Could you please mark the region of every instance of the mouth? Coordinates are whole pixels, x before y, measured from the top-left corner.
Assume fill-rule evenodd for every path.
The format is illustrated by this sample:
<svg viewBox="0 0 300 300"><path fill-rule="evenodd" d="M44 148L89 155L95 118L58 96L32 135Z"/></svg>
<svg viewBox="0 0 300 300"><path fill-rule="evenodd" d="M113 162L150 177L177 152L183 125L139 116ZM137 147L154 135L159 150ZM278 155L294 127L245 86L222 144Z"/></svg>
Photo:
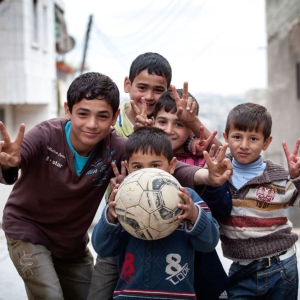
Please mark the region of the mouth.
<svg viewBox="0 0 300 300"><path fill-rule="evenodd" d="M238 154L240 155L238 156L245 157L249 156L249 153L239 152Z"/></svg>

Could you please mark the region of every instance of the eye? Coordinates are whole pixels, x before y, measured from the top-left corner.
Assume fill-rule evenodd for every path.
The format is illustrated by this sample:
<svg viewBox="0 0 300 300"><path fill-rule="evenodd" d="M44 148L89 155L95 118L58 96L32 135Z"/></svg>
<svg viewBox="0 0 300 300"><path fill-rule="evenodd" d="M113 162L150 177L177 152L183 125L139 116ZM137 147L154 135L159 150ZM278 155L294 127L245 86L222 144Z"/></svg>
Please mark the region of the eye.
<svg viewBox="0 0 300 300"><path fill-rule="evenodd" d="M134 168L133 169L137 170L142 169L142 166L140 165L136 165L132 167Z"/></svg>
<svg viewBox="0 0 300 300"><path fill-rule="evenodd" d="M155 163L151 166L154 168L159 168L159 164Z"/></svg>
<svg viewBox="0 0 300 300"><path fill-rule="evenodd" d="M145 91L146 89L146 87L144 86L140 86L137 88L141 91Z"/></svg>
<svg viewBox="0 0 300 300"><path fill-rule="evenodd" d="M157 123L160 124L166 124L166 121L164 120L158 120Z"/></svg>
<svg viewBox="0 0 300 300"><path fill-rule="evenodd" d="M259 139L255 137L253 137L252 136L251 141L257 141Z"/></svg>
<svg viewBox="0 0 300 300"><path fill-rule="evenodd" d="M182 123L178 122L176 122L175 125L177 127L184 127L184 125Z"/></svg>
<svg viewBox="0 0 300 300"><path fill-rule="evenodd" d="M232 136L232 138L237 140L240 139L240 136L234 135L236 136Z"/></svg>
<svg viewBox="0 0 300 300"><path fill-rule="evenodd" d="M155 89L155 93L160 94L164 93L165 90L163 89Z"/></svg>
<svg viewBox="0 0 300 300"><path fill-rule="evenodd" d="M108 119L108 116L106 115L99 115L98 118L104 120Z"/></svg>
<svg viewBox="0 0 300 300"><path fill-rule="evenodd" d="M77 114L79 115L77 116L81 117L85 117L89 114L82 112Z"/></svg>

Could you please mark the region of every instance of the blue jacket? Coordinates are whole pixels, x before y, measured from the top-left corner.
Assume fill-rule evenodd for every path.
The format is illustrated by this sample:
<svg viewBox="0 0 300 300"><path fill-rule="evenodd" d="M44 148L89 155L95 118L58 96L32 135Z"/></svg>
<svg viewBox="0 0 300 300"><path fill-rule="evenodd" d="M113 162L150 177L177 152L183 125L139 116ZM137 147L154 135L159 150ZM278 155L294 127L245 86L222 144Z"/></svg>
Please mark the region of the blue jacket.
<svg viewBox="0 0 300 300"><path fill-rule="evenodd" d="M106 216L107 207L103 212L101 219L94 229L92 236L92 243L96 252L103 257L109 257L118 255L118 266L120 276L114 294L114 299L144 299L196 299L193 283L194 273L194 256L195 250L203 252L209 252L213 250L218 243L219 235L218 223L211 215L208 207L200 198L195 191L187 188L193 201L199 209L199 216L193 227L189 222L182 222L178 228L170 235L162 239L151 241L137 239L129 234L122 228L120 224L115 225L108 222Z"/></svg>

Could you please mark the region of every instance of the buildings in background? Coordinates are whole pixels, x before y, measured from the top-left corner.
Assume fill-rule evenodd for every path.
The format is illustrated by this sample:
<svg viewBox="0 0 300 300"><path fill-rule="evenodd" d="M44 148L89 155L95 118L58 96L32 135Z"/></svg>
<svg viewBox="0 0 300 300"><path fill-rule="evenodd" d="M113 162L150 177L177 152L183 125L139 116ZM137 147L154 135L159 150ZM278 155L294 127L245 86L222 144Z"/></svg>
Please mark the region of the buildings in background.
<svg viewBox="0 0 300 300"><path fill-rule="evenodd" d="M287 167L286 159L281 145L282 141L286 141L289 148L292 152L296 141L300 136L300 120L299 116L300 110L300 0L266 0L266 21L268 49L267 53L268 59L268 89L266 106L272 115L273 121L273 125L272 132L273 140L266 152L266 157ZM289 209L288 214L295 227L300 227L300 221L297 209Z"/></svg>
<svg viewBox="0 0 300 300"><path fill-rule="evenodd" d="M65 92L65 82L70 80L72 69L64 64L60 57L74 47L74 40L68 35L64 18L64 4L62 0L0 0L0 116L0 120L4 122L12 138L14 139L21 123L25 123L27 131L36 124L46 119L58 116L62 105L60 95ZM11 190L11 186L0 185L0 207L1 211Z"/></svg>

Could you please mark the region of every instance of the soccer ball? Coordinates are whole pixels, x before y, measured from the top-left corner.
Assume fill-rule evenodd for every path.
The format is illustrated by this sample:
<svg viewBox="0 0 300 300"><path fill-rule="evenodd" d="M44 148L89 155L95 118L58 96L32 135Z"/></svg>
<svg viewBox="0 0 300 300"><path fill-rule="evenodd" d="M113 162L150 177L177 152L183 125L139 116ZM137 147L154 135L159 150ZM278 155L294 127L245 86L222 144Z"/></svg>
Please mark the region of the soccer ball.
<svg viewBox="0 0 300 300"><path fill-rule="evenodd" d="M170 174L162 170L154 168L144 168L128 175L120 185L115 198L116 202L115 210L119 221L125 230L135 237L146 240L156 240L168 236L177 228L180 223L178 217L183 211L177 207L178 203L184 204L183 200L178 194L180 186L179 182Z"/></svg>

